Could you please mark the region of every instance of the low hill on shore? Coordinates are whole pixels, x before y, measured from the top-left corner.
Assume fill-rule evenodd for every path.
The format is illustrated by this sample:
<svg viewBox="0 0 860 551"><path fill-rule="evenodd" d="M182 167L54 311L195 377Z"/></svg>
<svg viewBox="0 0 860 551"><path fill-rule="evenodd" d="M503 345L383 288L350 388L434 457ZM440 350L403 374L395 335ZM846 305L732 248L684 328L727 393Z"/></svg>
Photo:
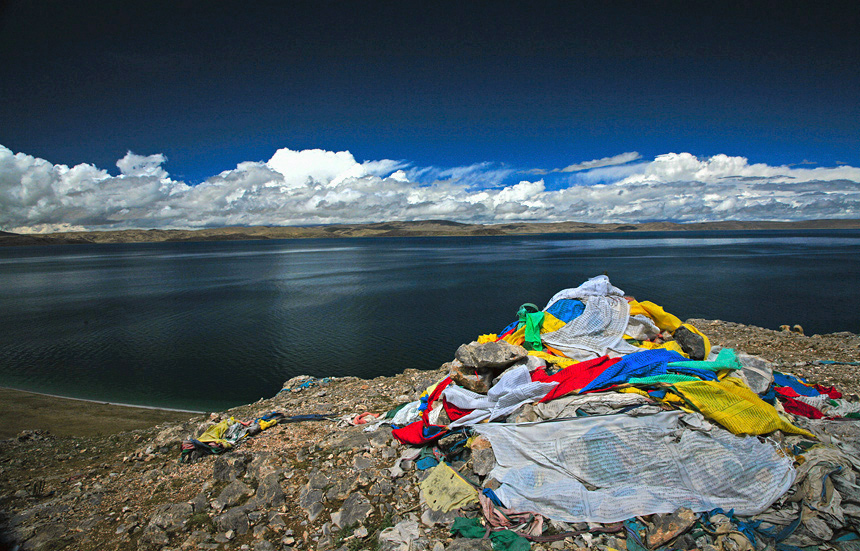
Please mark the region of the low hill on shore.
<svg viewBox="0 0 860 551"><path fill-rule="evenodd" d="M480 236L528 235L562 233L612 233L666 231L788 230L829 229L860 229L860 219L843 220L815 220L791 222L750 222L734 221L694 223L652 222L636 224L613 223L595 224L581 222L481 224L466 224L441 220L402 222L386 222L367 224L343 224L312 226L260 226L198 229L136 230L65 232L46 234L17 234L0 231L0 246L65 244L244 240L357 237Z"/></svg>

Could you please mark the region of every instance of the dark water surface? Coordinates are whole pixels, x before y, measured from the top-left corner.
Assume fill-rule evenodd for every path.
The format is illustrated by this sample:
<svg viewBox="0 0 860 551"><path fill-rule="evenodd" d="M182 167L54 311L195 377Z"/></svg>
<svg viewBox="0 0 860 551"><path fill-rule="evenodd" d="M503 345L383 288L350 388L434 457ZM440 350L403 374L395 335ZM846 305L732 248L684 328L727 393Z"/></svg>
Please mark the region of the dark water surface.
<svg viewBox="0 0 860 551"><path fill-rule="evenodd" d="M456 347L482 333L497 332L515 318L519 305L528 301L542 306L558 290L576 286L589 277L608 271L612 283L641 300L652 300L683 319L694 317L716 318L774 328L784 323L803 325L808 334L860 329L860 231L846 231L589 234L517 237L344 239L17 247L0 248L0 386L100 400L212 411L272 396L294 375L375 377L399 372L406 368L430 369L452 358Z"/></svg>

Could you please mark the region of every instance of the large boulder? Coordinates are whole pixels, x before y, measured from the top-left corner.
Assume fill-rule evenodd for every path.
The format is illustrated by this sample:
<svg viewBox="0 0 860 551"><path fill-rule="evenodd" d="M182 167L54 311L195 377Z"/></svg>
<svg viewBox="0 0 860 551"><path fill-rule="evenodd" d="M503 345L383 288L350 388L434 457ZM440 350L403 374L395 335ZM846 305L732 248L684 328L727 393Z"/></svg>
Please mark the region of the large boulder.
<svg viewBox="0 0 860 551"><path fill-rule="evenodd" d="M693 360L700 361L705 359L705 343L703 337L682 325L675 330L673 334L674 340L678 342L684 352Z"/></svg>
<svg viewBox="0 0 860 551"><path fill-rule="evenodd" d="M502 370L526 358L528 354L527 350L520 346L512 345L503 341L480 344L476 342L460 345L455 354L455 358L466 367L479 370Z"/></svg>
<svg viewBox="0 0 860 551"><path fill-rule="evenodd" d="M483 436L477 436L473 442L471 450L472 469L475 474L479 476L487 476L494 467L496 463L494 453L488 439Z"/></svg>
<svg viewBox="0 0 860 551"><path fill-rule="evenodd" d="M343 503L339 511L332 513L331 518L333 524L339 528L344 528L354 524L363 522L373 511L373 507L365 495L360 492L355 492L348 497Z"/></svg>
<svg viewBox="0 0 860 551"><path fill-rule="evenodd" d="M443 368L447 369L450 377L453 383L470 391L482 394L486 394L491 386L494 375L494 371L485 369L479 370L466 366L457 360L443 364Z"/></svg>
<svg viewBox="0 0 860 551"><path fill-rule="evenodd" d="M218 481L232 481L244 475L248 465L253 459L251 455L240 453L228 453L217 457L213 464L213 478Z"/></svg>
<svg viewBox="0 0 860 551"><path fill-rule="evenodd" d="M523 347L512 345L504 341L479 344L475 342L461 345L455 355L456 359L442 366L449 370L449 375L454 383L462 387L477 393L486 394L493 384L493 380L502 372L512 365L528 357L528 353Z"/></svg>
<svg viewBox="0 0 860 551"><path fill-rule="evenodd" d="M246 497L253 495L254 491L252 488L240 481L235 480L224 488L216 499L212 503L212 507L219 512L242 501Z"/></svg>
<svg viewBox="0 0 860 551"><path fill-rule="evenodd" d="M312 486L310 481L309 484L303 487L299 494L298 504L306 513L310 522L313 522L325 508L322 502L324 495L323 490Z"/></svg>
<svg viewBox="0 0 860 551"><path fill-rule="evenodd" d="M167 504L160 507L153 515L150 520L150 524L158 527L169 533L178 531L184 528L193 511L192 505L188 503L176 503L174 504Z"/></svg>
<svg viewBox="0 0 860 551"><path fill-rule="evenodd" d="M247 533L250 529L250 524L247 513L240 507L235 507L214 518L215 525L220 532L227 532L231 530L235 533L241 535Z"/></svg>
<svg viewBox="0 0 860 551"><path fill-rule="evenodd" d="M271 473L263 477L259 484L254 499L252 500L257 507L277 507L285 503L285 495L279 483L279 475L276 473Z"/></svg>

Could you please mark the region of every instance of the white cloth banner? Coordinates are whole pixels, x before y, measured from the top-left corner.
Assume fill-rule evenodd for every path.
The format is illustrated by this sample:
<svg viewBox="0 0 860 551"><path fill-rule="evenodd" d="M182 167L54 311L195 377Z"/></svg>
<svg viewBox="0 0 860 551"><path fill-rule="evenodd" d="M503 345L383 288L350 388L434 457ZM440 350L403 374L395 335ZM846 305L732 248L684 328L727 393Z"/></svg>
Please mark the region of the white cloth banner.
<svg viewBox="0 0 860 551"><path fill-rule="evenodd" d="M613 295L609 296L592 296L584 299L585 305L583 313L556 331L542 334L541 338L543 342L562 351L569 357L577 357L576 351L580 350L592 353L598 356L606 354L608 349L619 345L629 322L629 303L621 296Z"/></svg>
<svg viewBox="0 0 860 551"><path fill-rule="evenodd" d="M535 423L475 425L474 429L490 440L497 463L490 475L502 483L496 494L508 509L541 513L549 518L569 522L616 522L639 515L672 512L683 506L698 512L719 508L732 509L739 515L753 515L763 511L788 490L795 477L791 460L779 455L774 447L753 437L739 437L702 421L699 415L672 411L633 419L624 414ZM691 423L711 430L694 430L682 422L682 416L690 416Z"/></svg>
<svg viewBox="0 0 860 551"><path fill-rule="evenodd" d="M553 388L559 383L554 382L548 383L532 382L528 367L523 364L511 368L501 376L498 382L484 395L470 391L456 385L450 385L442 392L442 396L451 404L459 408L475 410L465 416L449 424L450 428L474 424L508 415L524 404L540 400Z"/></svg>
<svg viewBox="0 0 860 551"><path fill-rule="evenodd" d="M550 299L544 309L547 310L551 305L560 300L565 299L581 299L593 296L608 296L612 295L622 297L624 292L610 283L608 276L604 275L599 275L589 279L576 288L570 288L559 291Z"/></svg>

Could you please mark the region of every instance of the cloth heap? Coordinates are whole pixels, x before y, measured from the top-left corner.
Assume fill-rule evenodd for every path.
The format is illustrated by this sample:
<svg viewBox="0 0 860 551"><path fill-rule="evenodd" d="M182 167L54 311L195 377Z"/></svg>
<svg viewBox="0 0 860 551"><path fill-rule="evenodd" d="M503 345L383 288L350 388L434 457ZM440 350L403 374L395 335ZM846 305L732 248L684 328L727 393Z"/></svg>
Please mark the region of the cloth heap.
<svg viewBox="0 0 860 551"><path fill-rule="evenodd" d="M516 518L534 530L544 518L568 522L611 523L682 510L705 514L709 526L719 521L743 523L736 518L761 515L780 526L781 517L770 514L799 477L793 461L806 447L789 449L776 443L776 439L815 443L818 435L810 426L798 425L791 414L814 419L860 415L860 405L844 401L836 389L814 386L801 379L774 371L767 361L727 348L713 347L705 334L652 302L629 298L603 275L555 294L541 311L528 302L519 308L517 319L498 334L487 334L470 344L470 357L481 357L479 348L490 343L504 343L515 360L491 373L479 364L454 366L451 373L397 413L393 435L408 445L433 447L426 466L433 469L421 486L430 507L455 508L445 499L472 501L474 488L446 464L441 442L454 431L480 434L493 453L493 467L481 472L501 483L495 492L486 489L478 495L486 521L474 531L509 529ZM469 390L454 382L454 369L474 370L482 381L491 381L487 391ZM832 522L843 522L854 509L846 508ZM846 477L843 484L852 485L854 478ZM464 385L472 380L457 374ZM840 453L860 453L845 447Z"/></svg>

